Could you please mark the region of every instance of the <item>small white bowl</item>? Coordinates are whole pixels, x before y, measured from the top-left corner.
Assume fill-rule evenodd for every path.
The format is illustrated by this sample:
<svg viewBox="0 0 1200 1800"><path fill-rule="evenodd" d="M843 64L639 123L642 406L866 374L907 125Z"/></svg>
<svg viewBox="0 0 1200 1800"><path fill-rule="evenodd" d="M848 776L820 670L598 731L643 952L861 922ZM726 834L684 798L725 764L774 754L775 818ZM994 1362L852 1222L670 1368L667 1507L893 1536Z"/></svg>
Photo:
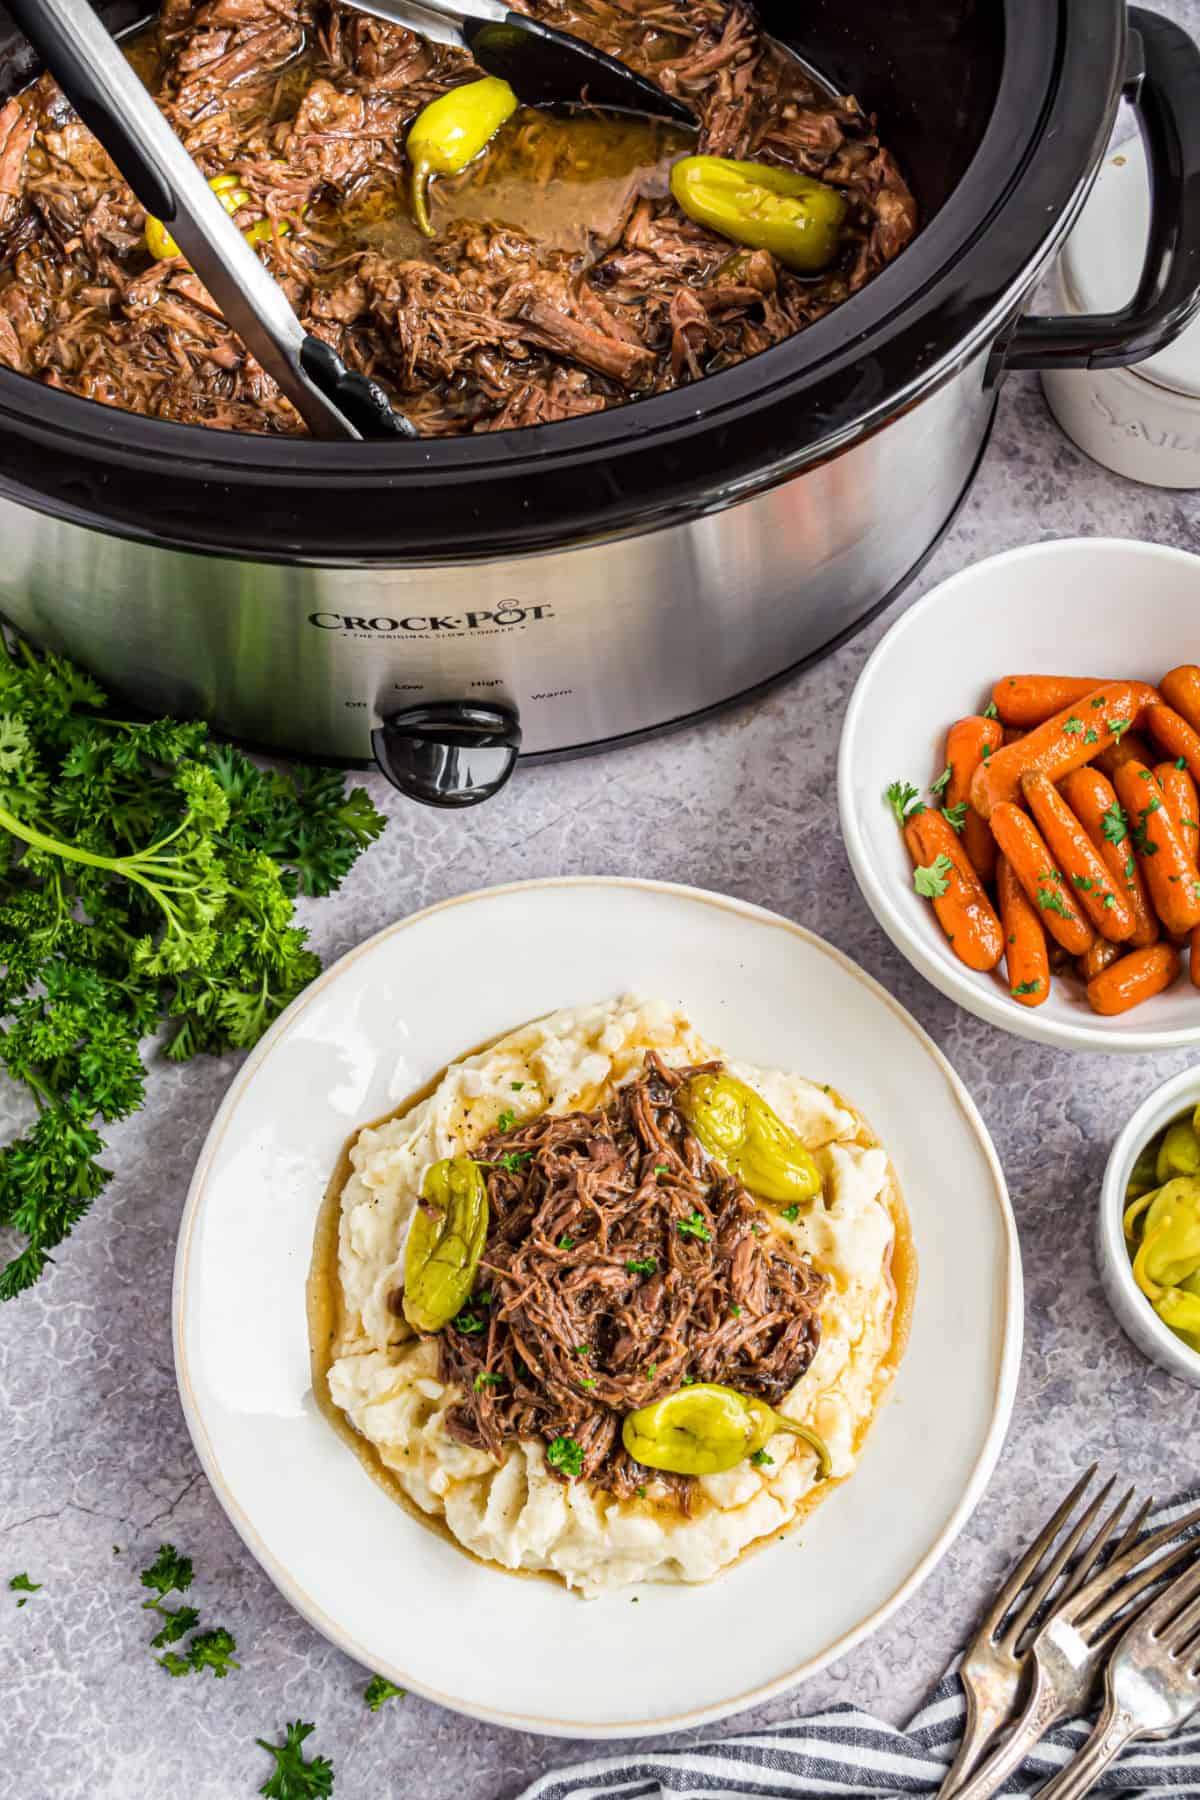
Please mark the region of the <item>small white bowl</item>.
<svg viewBox="0 0 1200 1800"><path fill-rule="evenodd" d="M1200 1357L1159 1318L1135 1282L1125 1243L1122 1224L1126 1189L1136 1158L1147 1142L1164 1126L1200 1103L1200 1069L1183 1071L1155 1090L1137 1109L1114 1144L1103 1179L1097 1218L1096 1256L1104 1292L1122 1328L1142 1353L1170 1374L1194 1386L1200 1386Z"/></svg>
<svg viewBox="0 0 1200 1800"><path fill-rule="evenodd" d="M839 751L838 794L841 827L852 866L867 903L885 932L926 979L967 1011L1022 1037L1077 1050L1145 1053L1200 1044L1200 991L1184 976L1170 990L1123 1015L1102 1019L1089 1008L1083 984L1071 973L1053 980L1050 998L1038 1008L1025 1008L1010 996L1003 971L976 974L957 960L928 903L914 893L908 852L884 793L890 783L902 779L924 788L942 769L946 730L956 719L984 708L995 680L1008 673L1052 673L1154 679L1196 654L1196 622L1200 615L1200 556L1133 540L1077 539L1045 543L1001 554L952 576L905 612L876 648L859 678L846 713Z"/></svg>

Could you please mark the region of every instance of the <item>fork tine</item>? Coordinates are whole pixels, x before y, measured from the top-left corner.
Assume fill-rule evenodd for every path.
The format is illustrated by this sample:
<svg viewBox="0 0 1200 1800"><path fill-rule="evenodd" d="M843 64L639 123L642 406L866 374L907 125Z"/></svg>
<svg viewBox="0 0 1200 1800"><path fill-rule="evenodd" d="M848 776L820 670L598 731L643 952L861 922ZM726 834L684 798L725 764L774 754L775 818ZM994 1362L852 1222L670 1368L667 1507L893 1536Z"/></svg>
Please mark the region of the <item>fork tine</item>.
<svg viewBox="0 0 1200 1800"><path fill-rule="evenodd" d="M1005 1638L1015 1646L1026 1628L1033 1619L1065 1567L1069 1565L1115 1485L1114 1476L1100 1490L1041 1572L1024 1603L1005 1633ZM1110 1519L1097 1535L1099 1539L1106 1541L1132 1495L1132 1490L1119 1505ZM1089 1569L1093 1566L1094 1559L1089 1553L1086 1558Z"/></svg>
<svg viewBox="0 0 1200 1800"><path fill-rule="evenodd" d="M1066 1520L1096 1474L1099 1464L1093 1463L1076 1484L1029 1546L1025 1553L1014 1566L980 1627L978 1638L994 1638L1005 1616L1018 1599Z"/></svg>
<svg viewBox="0 0 1200 1800"><path fill-rule="evenodd" d="M1133 1628L1143 1635L1152 1635L1169 1648L1173 1644L1176 1618L1184 1616L1180 1611L1200 1593L1200 1559L1196 1559L1164 1589L1139 1616Z"/></svg>
<svg viewBox="0 0 1200 1800"><path fill-rule="evenodd" d="M1200 1506L1179 1519L1160 1528L1149 1537L1108 1562L1076 1595L1066 1610L1065 1617L1076 1626L1130 1574L1152 1555L1178 1538L1191 1527L1200 1523Z"/></svg>
<svg viewBox="0 0 1200 1800"><path fill-rule="evenodd" d="M1090 1642L1098 1642L1095 1634L1108 1620L1113 1619L1115 1635L1131 1621L1126 1611L1130 1602L1146 1589L1158 1585L1171 1569L1194 1554L1200 1546L1195 1539L1185 1539L1157 1559L1141 1568L1130 1578L1121 1584L1087 1614L1086 1618L1075 1621L1076 1627Z"/></svg>
<svg viewBox="0 0 1200 1800"><path fill-rule="evenodd" d="M1076 1562L1056 1597L1055 1604L1061 1607L1080 1589L1088 1578L1097 1568L1108 1548L1109 1542L1127 1508L1134 1499L1136 1490L1130 1487ZM1115 1557L1136 1542L1137 1533L1153 1502L1148 1499L1125 1529L1112 1552Z"/></svg>
<svg viewBox="0 0 1200 1800"><path fill-rule="evenodd" d="M1200 1626L1200 1599L1193 1599L1179 1616L1173 1620L1170 1626L1170 1645L1173 1653L1178 1656L1182 1654L1193 1644Z"/></svg>

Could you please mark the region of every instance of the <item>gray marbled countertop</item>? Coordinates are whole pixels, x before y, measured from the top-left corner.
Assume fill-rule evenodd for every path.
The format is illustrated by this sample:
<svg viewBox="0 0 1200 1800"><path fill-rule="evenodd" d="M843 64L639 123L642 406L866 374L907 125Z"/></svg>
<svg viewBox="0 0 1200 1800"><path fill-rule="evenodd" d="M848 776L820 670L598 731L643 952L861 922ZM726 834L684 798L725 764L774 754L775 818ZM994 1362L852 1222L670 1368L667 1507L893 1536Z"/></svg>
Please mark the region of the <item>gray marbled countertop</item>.
<svg viewBox="0 0 1200 1800"><path fill-rule="evenodd" d="M298 1716L318 1722L313 1746L334 1759L338 1800L508 1800L539 1771L585 1754L585 1746L527 1737L458 1717L412 1696L372 1717L360 1701L366 1675L291 1611L244 1549L200 1474L175 1394L169 1320L174 1235L192 1167L235 1061L155 1068L145 1110L110 1135L117 1178L40 1287L0 1313L0 1581L23 1568L45 1587L20 1611L0 1586L0 1769L11 1800L240 1800L270 1772L253 1741ZM398 915L478 885L564 872L653 876L720 889L776 909L827 936L896 993L941 1045L978 1101L1006 1168L1024 1244L1028 1322L1020 1391L1009 1439L986 1497L947 1560L885 1630L793 1694L737 1721L756 1725L848 1699L902 1722L964 1637L989 1583L1075 1471L1101 1457L1164 1494L1194 1478L1200 1396L1148 1367L1112 1323L1089 1254L1092 1205L1112 1136L1139 1099L1189 1058L1072 1057L1023 1043L956 1010L919 979L878 930L860 899L837 834L833 770L839 721L859 668L902 602L858 639L772 697L686 734L579 762L524 771L500 799L466 817L426 812L369 783L391 826L335 899L309 909L316 948L331 959ZM1133 487L1085 461L1056 431L1032 378L1010 379L983 472L955 528L908 598L989 553L1042 538L1080 534L1126 535L1200 550L1200 497ZM195 1558L199 1603L236 1632L244 1667L224 1683L170 1682L149 1665L137 1572L165 1536ZM1162 8L1200 31L1200 0L1172 0Z"/></svg>

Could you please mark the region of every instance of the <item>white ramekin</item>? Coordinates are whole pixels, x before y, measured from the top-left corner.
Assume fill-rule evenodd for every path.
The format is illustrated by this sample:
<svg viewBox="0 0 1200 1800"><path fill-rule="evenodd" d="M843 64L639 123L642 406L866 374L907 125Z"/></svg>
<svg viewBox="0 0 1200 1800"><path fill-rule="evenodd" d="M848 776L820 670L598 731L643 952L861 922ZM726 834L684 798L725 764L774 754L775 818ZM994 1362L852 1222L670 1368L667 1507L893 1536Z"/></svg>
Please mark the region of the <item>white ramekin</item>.
<svg viewBox="0 0 1200 1800"><path fill-rule="evenodd" d="M1097 1218L1096 1249L1098 1267L1105 1294L1122 1328L1142 1353L1174 1377L1200 1387L1200 1354L1192 1350L1159 1318L1135 1282L1121 1224L1125 1207L1125 1192L1135 1161L1142 1148L1162 1127L1200 1103L1200 1068L1181 1073L1154 1090L1134 1113L1115 1142L1103 1178Z"/></svg>

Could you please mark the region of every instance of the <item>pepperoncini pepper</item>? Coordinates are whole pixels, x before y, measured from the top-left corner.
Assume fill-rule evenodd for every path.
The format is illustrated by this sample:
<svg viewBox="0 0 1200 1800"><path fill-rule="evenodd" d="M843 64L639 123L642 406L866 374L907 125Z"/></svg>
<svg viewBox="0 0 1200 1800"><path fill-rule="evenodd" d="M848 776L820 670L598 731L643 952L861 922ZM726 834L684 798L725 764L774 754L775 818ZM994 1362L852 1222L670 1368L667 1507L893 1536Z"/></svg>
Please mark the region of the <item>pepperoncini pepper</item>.
<svg viewBox="0 0 1200 1800"><path fill-rule="evenodd" d="M228 172L209 178L208 184L216 195L224 210L232 217L251 202L251 194L239 184L238 176ZM180 256L183 252L162 221L147 214L144 236L147 248L157 261ZM242 234L252 246L273 237L274 229L269 219L262 219L247 228ZM286 220L281 220L278 229L282 234L291 229Z"/></svg>
<svg viewBox="0 0 1200 1800"><path fill-rule="evenodd" d="M1176 1175L1155 1191L1139 1197L1125 1212L1124 1227L1130 1246L1135 1279L1160 1318L1194 1347L1200 1349L1200 1175ZM1168 1167L1163 1155L1175 1126L1170 1128L1159 1151L1158 1167ZM1175 1154L1178 1160L1186 1157L1188 1148L1176 1139Z"/></svg>
<svg viewBox="0 0 1200 1800"><path fill-rule="evenodd" d="M427 238L435 235L428 211L428 185L432 176L458 174L479 156L519 104L511 86L500 78L488 77L456 87L438 97L420 111L409 131L405 148L412 170L412 206L417 225Z"/></svg>
<svg viewBox="0 0 1200 1800"><path fill-rule="evenodd" d="M691 219L748 248L768 250L786 266L799 274L816 274L827 268L838 255L848 202L835 188L810 177L767 164L702 155L682 157L671 169L670 186L675 201Z"/></svg>
<svg viewBox="0 0 1200 1800"><path fill-rule="evenodd" d="M828 1476L831 1466L828 1449L816 1432L777 1413L764 1402L718 1384L703 1384L684 1388L626 1416L622 1426L622 1444L633 1459L647 1467L665 1472L696 1476L721 1473L760 1452L775 1434L786 1433L802 1438L817 1454L819 1478Z"/></svg>
<svg viewBox="0 0 1200 1800"><path fill-rule="evenodd" d="M1157 1152L1155 1173L1158 1182L1165 1182L1174 1176L1200 1176L1200 1140L1191 1118L1176 1119L1168 1127Z"/></svg>
<svg viewBox="0 0 1200 1800"><path fill-rule="evenodd" d="M755 1196L781 1204L811 1201L821 1192L821 1178L814 1159L795 1134L754 1089L726 1072L697 1074L682 1085L676 1104L707 1152L721 1162Z"/></svg>
<svg viewBox="0 0 1200 1800"><path fill-rule="evenodd" d="M419 1332L436 1332L456 1316L470 1295L487 1234L488 1208L485 1182L480 1166L465 1156L434 1162L425 1173L420 1204L413 1218L406 1247L403 1304L405 1318Z"/></svg>

